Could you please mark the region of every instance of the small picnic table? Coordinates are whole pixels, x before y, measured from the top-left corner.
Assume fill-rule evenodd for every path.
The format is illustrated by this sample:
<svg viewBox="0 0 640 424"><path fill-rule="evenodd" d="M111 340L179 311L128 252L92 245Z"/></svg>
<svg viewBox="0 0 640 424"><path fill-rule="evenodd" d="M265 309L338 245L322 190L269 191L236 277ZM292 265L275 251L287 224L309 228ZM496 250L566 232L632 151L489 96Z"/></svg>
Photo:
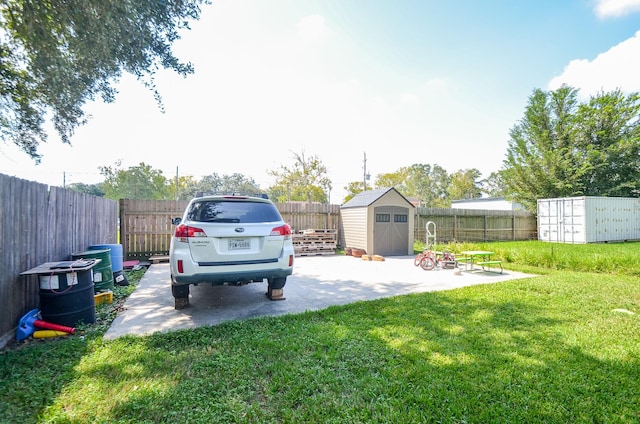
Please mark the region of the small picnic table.
<svg viewBox="0 0 640 424"><path fill-rule="evenodd" d="M496 260L492 260L491 257L496 252L488 251L474 250L476 251L463 251L459 253L465 257L457 260L460 262L465 262L465 271L472 271L476 269L473 265L478 265L482 267L483 271L487 266L487 270L491 270L491 266L499 266L500 272L501 274L503 272L502 261Z"/></svg>

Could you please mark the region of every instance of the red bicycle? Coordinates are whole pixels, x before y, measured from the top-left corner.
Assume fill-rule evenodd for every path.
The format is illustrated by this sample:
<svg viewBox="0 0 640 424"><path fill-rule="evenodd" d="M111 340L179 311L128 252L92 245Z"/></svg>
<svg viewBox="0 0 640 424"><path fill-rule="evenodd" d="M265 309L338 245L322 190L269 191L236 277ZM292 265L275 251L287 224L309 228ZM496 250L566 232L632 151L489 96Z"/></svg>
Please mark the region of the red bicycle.
<svg viewBox="0 0 640 424"><path fill-rule="evenodd" d="M456 265L455 255L449 252L443 252L442 255L438 255L435 251L427 250L417 255L414 259L414 265L420 267L425 270L431 270L437 267L440 268L454 268Z"/></svg>
<svg viewBox="0 0 640 424"><path fill-rule="evenodd" d="M424 258L430 256L430 251L423 251L423 252L416 255L414 259L414 265L416 266L420 266L421 263Z"/></svg>

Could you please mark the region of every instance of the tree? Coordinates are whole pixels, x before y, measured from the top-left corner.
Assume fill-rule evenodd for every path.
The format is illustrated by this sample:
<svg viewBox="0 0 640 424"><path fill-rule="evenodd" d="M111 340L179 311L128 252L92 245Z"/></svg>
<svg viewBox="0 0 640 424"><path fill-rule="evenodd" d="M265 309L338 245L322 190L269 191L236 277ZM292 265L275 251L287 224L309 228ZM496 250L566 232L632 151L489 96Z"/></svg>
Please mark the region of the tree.
<svg viewBox="0 0 640 424"><path fill-rule="evenodd" d="M189 21L200 19L200 4L208 4L209 0L156 1L150 0L80 0L60 1L3 0L0 4L2 35L0 40L0 136L5 141L11 141L38 162L40 157L37 151L40 142L46 142L45 120L50 115L55 129L64 143L68 143L76 128L87 121L82 109L86 101L101 97L104 102L113 102L116 92L114 86L124 71L133 74L151 91L161 107L161 98L155 86L154 77L158 69L171 69L184 76L194 72L192 64L180 62L174 55L171 49L173 43L180 38L178 30L189 29Z"/></svg>
<svg viewBox="0 0 640 424"><path fill-rule="evenodd" d="M126 170L117 168L121 165L119 161L114 168L105 166L100 168L100 172L105 178L103 185L105 193L105 197L113 199L169 199L173 198L166 178L162 175L162 171L152 169L152 167L142 162L137 166L130 167Z"/></svg>
<svg viewBox="0 0 640 424"><path fill-rule="evenodd" d="M390 173L378 174L376 177L376 188L386 188L393 187L397 189L400 193L406 193L407 190L405 185L406 173L403 171L407 168L402 168L395 172Z"/></svg>
<svg viewBox="0 0 640 424"><path fill-rule="evenodd" d="M640 177L640 147L639 126L640 97L634 93L625 98L619 91L595 96L586 104L578 104L578 90L568 86L562 86L557 91L547 92L536 89L530 98L523 119L511 129L507 156L499 173L507 197L524 205L526 209L535 212L537 208L537 199L587 195L610 196L637 196Z"/></svg>
<svg viewBox="0 0 640 424"><path fill-rule="evenodd" d="M239 173L235 173L230 175L223 175L221 183L221 191L225 193L235 193L256 194L264 192L255 181L254 179Z"/></svg>
<svg viewBox="0 0 640 424"><path fill-rule="evenodd" d="M351 182L345 187L344 188L347 192L347 194L343 200L343 203L345 203L352 199L354 196L364 191L364 182L362 181L354 181L356 182Z"/></svg>
<svg viewBox="0 0 640 424"><path fill-rule="evenodd" d="M173 178L168 178L167 185L168 185L167 189L169 193L173 193L173 199L178 200L189 200L194 197L196 190L192 188L199 183L191 176L187 176L181 175Z"/></svg>
<svg viewBox="0 0 640 424"><path fill-rule="evenodd" d="M432 207L448 207L450 202L447 190L450 183L450 177L445 169L436 164L432 166L427 164L414 164L408 167L403 167L393 173L381 174L376 177L376 188L394 187L406 197L417 198L420 202Z"/></svg>
<svg viewBox="0 0 640 424"><path fill-rule="evenodd" d="M317 156L306 157L304 151L300 153L293 153L293 157L294 161L292 167L281 165L279 170L266 171L277 179L275 184L269 188L269 192L272 198L279 202L296 201L305 201L310 202L314 201L324 203L328 203L329 193L332 187L330 179L326 175L327 171L326 167Z"/></svg>
<svg viewBox="0 0 640 424"><path fill-rule="evenodd" d="M199 193L232 193L255 194L264 192L253 179L242 174L236 173L229 175L218 176L217 172L203 177L200 181L196 181L191 178L190 182L181 189L181 198L188 199L194 197Z"/></svg>
<svg viewBox="0 0 640 424"><path fill-rule="evenodd" d="M491 197L506 197L505 184L502 179L502 174L498 171L491 173L487 178L481 181L482 191Z"/></svg>
<svg viewBox="0 0 640 424"><path fill-rule="evenodd" d="M581 156L590 164L583 178L584 196L612 196L635 197L640 195L640 122L640 95L635 93L625 97L620 90L607 93L603 93L591 98L587 104L580 105L577 112L577 146L582 152Z"/></svg>
<svg viewBox="0 0 640 424"><path fill-rule="evenodd" d="M453 200L464 199L469 199L480 198L482 194L482 189L479 180L481 173L478 169L472 168L474 169L460 170L451 175L449 186L447 190L449 198Z"/></svg>
<svg viewBox="0 0 640 424"><path fill-rule="evenodd" d="M76 192L88 194L100 197L105 197L105 192L103 188L103 183L97 184L73 183L67 186L68 189Z"/></svg>
<svg viewBox="0 0 640 424"><path fill-rule="evenodd" d="M450 177L445 169L435 163L433 166L426 164L414 164L404 170L405 176L405 183L407 191L406 196L411 197L415 197L430 207L450 207L450 200L447 192L450 182Z"/></svg>
<svg viewBox="0 0 640 424"><path fill-rule="evenodd" d="M573 153L570 130L573 125L570 121L577 105L577 90L565 86L553 93L547 93L537 88L530 97L524 118L509 132L511 137L501 176L510 199L520 202L529 210L533 211L536 207L536 199L543 197L557 197L581 190L576 185L579 179L571 170L575 168L565 159Z"/></svg>

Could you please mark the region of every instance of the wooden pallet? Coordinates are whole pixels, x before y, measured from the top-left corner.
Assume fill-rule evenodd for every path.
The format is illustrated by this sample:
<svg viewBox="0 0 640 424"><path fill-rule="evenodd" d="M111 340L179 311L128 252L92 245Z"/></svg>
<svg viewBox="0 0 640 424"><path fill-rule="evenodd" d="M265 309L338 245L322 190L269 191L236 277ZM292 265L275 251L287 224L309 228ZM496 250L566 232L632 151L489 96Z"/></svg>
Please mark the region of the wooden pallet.
<svg viewBox="0 0 640 424"><path fill-rule="evenodd" d="M320 236L310 235L312 236L306 235L295 235L292 239L294 243L300 243L298 244L306 243L329 242L336 243L336 236L328 236L324 235Z"/></svg>
<svg viewBox="0 0 640 424"><path fill-rule="evenodd" d="M298 256L304 256L327 255L334 254L337 247L337 230L333 229L308 229L294 234L292 239L295 253Z"/></svg>
<svg viewBox="0 0 640 424"><path fill-rule="evenodd" d="M337 235L337 230L335 229L309 229L301 231L303 232L301 233L305 235L322 234L326 234Z"/></svg>
<svg viewBox="0 0 640 424"><path fill-rule="evenodd" d="M300 252L296 251L295 254L296 257L317 256L321 256L334 255L336 251L308 251Z"/></svg>
<svg viewBox="0 0 640 424"><path fill-rule="evenodd" d="M307 251L311 252L318 251L329 251L334 252L336 249L335 245L306 245L302 246L294 246L294 250L297 252L303 252Z"/></svg>
<svg viewBox="0 0 640 424"><path fill-rule="evenodd" d="M331 248L335 249L336 247L336 243L301 243L295 244L294 242L294 248Z"/></svg>

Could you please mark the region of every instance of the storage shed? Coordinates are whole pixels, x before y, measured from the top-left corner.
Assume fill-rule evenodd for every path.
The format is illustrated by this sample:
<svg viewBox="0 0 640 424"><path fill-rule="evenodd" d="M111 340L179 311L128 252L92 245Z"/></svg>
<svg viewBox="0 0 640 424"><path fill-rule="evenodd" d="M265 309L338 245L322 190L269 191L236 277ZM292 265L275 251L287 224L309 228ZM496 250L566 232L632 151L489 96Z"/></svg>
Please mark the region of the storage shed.
<svg viewBox="0 0 640 424"><path fill-rule="evenodd" d="M579 243L613 242L640 240L640 198L583 196L567 198L541 199L537 200L538 222L538 239L544 241L581 244Z"/></svg>
<svg viewBox="0 0 640 424"><path fill-rule="evenodd" d="M364 249L369 255L394 256L413 255L415 206L393 187L366 191L359 193L341 207L341 216L343 224L345 244L347 248Z"/></svg>

